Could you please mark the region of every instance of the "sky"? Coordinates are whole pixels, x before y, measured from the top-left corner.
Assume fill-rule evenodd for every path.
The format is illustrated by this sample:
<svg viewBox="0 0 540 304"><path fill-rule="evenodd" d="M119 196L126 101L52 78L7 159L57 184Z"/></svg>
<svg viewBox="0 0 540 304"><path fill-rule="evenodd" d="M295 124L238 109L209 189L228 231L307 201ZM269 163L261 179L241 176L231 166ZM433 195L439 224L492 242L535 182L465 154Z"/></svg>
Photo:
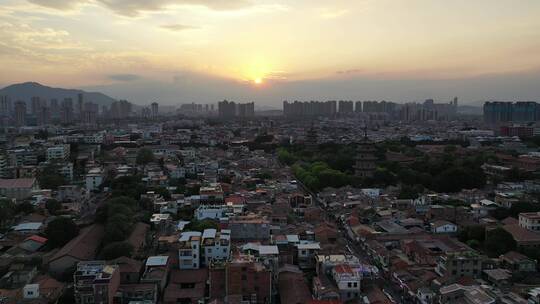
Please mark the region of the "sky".
<svg viewBox="0 0 540 304"><path fill-rule="evenodd" d="M421 101L430 97L442 102L457 96L465 103L477 103L488 99L511 100L540 100L540 1L532 0L190 0L0 0L0 86L33 80L49 86L98 90L117 98L125 98L139 104L157 101L163 104L172 104L193 102L214 103L219 100L255 101L259 105L279 107L283 100L342 99L365 100Z"/></svg>

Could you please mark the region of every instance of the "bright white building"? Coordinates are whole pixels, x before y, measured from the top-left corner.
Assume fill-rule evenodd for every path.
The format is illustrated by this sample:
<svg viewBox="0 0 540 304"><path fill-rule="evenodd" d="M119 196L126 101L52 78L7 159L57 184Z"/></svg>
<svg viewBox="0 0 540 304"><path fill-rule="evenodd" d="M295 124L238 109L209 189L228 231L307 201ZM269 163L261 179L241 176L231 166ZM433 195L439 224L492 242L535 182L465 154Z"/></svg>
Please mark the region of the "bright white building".
<svg viewBox="0 0 540 304"><path fill-rule="evenodd" d="M201 236L202 236L201 232L193 231L189 231L187 232L183 232L180 237L179 242L180 247L178 252L179 258L179 269L200 269L200 256Z"/></svg>
<svg viewBox="0 0 540 304"><path fill-rule="evenodd" d="M361 277L358 271L354 270L350 265L345 264L341 265L338 265L332 269L332 276L340 292L341 300L346 301L358 298L360 294L360 287Z"/></svg>
<svg viewBox="0 0 540 304"><path fill-rule="evenodd" d="M97 190L99 186L103 183L104 177L104 175L101 168L93 168L89 170L88 174L86 174L85 179L85 185L88 191L90 191Z"/></svg>
<svg viewBox="0 0 540 304"><path fill-rule="evenodd" d="M457 225L447 221L441 220L434 222L430 224L431 228L431 232L436 233L456 233L458 228Z"/></svg>
<svg viewBox="0 0 540 304"><path fill-rule="evenodd" d="M197 220L210 219L218 220L219 219L231 216L233 215L233 207L226 205L200 205L195 211L195 216Z"/></svg>

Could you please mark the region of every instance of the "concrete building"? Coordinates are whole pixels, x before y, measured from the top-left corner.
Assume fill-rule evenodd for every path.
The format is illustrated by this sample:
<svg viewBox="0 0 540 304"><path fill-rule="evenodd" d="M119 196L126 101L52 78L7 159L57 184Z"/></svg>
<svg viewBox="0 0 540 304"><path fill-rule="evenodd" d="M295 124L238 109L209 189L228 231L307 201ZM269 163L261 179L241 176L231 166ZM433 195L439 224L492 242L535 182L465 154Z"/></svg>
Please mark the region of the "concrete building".
<svg viewBox="0 0 540 304"><path fill-rule="evenodd" d="M481 275L482 269L482 264L485 259L485 257L474 252L461 252L459 253L449 253L439 256L437 260L437 265L435 269L436 273L451 280L455 280L465 276L477 278Z"/></svg>
<svg viewBox="0 0 540 304"><path fill-rule="evenodd" d="M86 188L88 191L92 191L97 190L102 183L103 183L104 177L104 176L103 172L101 168L93 168L88 171L88 172L85 177L85 184Z"/></svg>
<svg viewBox="0 0 540 304"><path fill-rule="evenodd" d="M194 231L190 231L182 233L179 239L179 247L178 251L179 267L181 269L199 269L200 265L200 255L201 241L202 233Z"/></svg>
<svg viewBox="0 0 540 304"><path fill-rule="evenodd" d="M336 284L340 294L340 299L345 302L354 299L358 298L360 294L360 288L361 278L360 273L347 264L335 266L332 270L332 276Z"/></svg>
<svg viewBox="0 0 540 304"><path fill-rule="evenodd" d="M218 233L216 229L204 229L202 236L203 260L205 265L210 265L214 261L219 261L223 262L228 260L230 255L231 231L229 230L222 230Z"/></svg>
<svg viewBox="0 0 540 304"><path fill-rule="evenodd" d="M233 240L268 240L270 237L270 221L266 218L259 215L249 214L251 215L236 216L230 219L229 224L229 228L231 231L231 236Z"/></svg>
<svg viewBox="0 0 540 304"><path fill-rule="evenodd" d="M77 264L77 268L74 274L74 296L76 304L90 304L94 303L111 304L120 284L120 273L117 265L108 265L103 261L89 261L87 262L80 262Z"/></svg>
<svg viewBox="0 0 540 304"><path fill-rule="evenodd" d="M50 161L56 161L60 160L61 161L68 160L70 156L70 145L66 144L61 144L63 145L59 145L51 147L47 149L47 160Z"/></svg>
<svg viewBox="0 0 540 304"><path fill-rule="evenodd" d="M19 178L17 179L0 179L0 195L11 199L22 200L28 198L32 196L32 192L38 190L39 188L36 178Z"/></svg>
<svg viewBox="0 0 540 304"><path fill-rule="evenodd" d="M520 213L519 216L519 226L528 230L537 232L540 231L540 212L529 212L525 213Z"/></svg>

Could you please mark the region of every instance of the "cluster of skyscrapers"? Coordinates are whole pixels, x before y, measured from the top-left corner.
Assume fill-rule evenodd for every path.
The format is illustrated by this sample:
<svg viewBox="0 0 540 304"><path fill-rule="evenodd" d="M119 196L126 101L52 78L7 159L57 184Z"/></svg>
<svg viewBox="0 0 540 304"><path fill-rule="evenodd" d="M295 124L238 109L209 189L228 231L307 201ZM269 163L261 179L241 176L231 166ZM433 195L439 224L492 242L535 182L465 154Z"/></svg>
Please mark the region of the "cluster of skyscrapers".
<svg viewBox="0 0 540 304"><path fill-rule="evenodd" d="M218 113L220 118L247 118L254 117L255 111L254 102L248 103L237 103L230 101L225 100L218 103Z"/></svg>
<svg viewBox="0 0 540 304"><path fill-rule="evenodd" d="M292 102L284 101L283 104L284 115L287 117L293 117L297 118L304 117L329 116L342 115L354 115L362 113L376 119L412 121L443 120L449 120L454 118L457 113L458 102L457 97L448 103L435 103L432 99L428 99L423 103L414 103L398 104L393 102L383 101L355 101L357 102L343 100L337 101L327 101L323 102L317 101L312 101L304 102L296 101Z"/></svg>
<svg viewBox="0 0 540 304"><path fill-rule="evenodd" d="M29 106L26 101L20 100L13 102L9 96L0 96L0 126L23 126L32 125L41 126L55 123L66 124L72 124L77 123L89 125L93 125L97 123L98 118L109 119L120 119L128 117L132 111L132 104L125 100L115 101L108 107L102 105L101 112L98 104L84 100L84 94L80 93L76 95L76 103L70 96L61 100L54 98L49 100L36 96L31 98ZM157 107L152 106L152 111L157 117Z"/></svg>
<svg viewBox="0 0 540 304"><path fill-rule="evenodd" d="M72 98L65 98L61 101L55 98L47 100L37 96L31 98L29 108L26 102L22 100L18 100L13 103L9 96L0 96L0 119L2 125L7 125L24 126L29 124L42 125L50 124L54 121L66 124L69 124L78 121L85 124L95 124L99 110L98 104L84 101L84 95L81 93L77 95L77 102L75 105Z"/></svg>
<svg viewBox="0 0 540 304"><path fill-rule="evenodd" d="M530 101L508 102L492 101L485 103L483 109L484 121L489 124L495 124L513 122L523 123L540 121L540 103Z"/></svg>

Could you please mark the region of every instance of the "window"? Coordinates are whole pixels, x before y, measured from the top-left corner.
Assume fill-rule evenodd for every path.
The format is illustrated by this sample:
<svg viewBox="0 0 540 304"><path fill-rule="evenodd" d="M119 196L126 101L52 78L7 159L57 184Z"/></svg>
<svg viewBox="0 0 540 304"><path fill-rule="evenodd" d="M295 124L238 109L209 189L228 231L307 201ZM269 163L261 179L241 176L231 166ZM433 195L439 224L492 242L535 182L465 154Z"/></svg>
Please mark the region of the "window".
<svg viewBox="0 0 540 304"><path fill-rule="evenodd" d="M352 287L352 283L350 282L348 282L348 287L351 288Z"/></svg>
<svg viewBox="0 0 540 304"><path fill-rule="evenodd" d="M353 287L358 287L358 283L356 282L354 282L353 285Z"/></svg>
<svg viewBox="0 0 540 304"><path fill-rule="evenodd" d="M241 278L243 281L247 280L247 277L244 273L241 277Z"/></svg>

